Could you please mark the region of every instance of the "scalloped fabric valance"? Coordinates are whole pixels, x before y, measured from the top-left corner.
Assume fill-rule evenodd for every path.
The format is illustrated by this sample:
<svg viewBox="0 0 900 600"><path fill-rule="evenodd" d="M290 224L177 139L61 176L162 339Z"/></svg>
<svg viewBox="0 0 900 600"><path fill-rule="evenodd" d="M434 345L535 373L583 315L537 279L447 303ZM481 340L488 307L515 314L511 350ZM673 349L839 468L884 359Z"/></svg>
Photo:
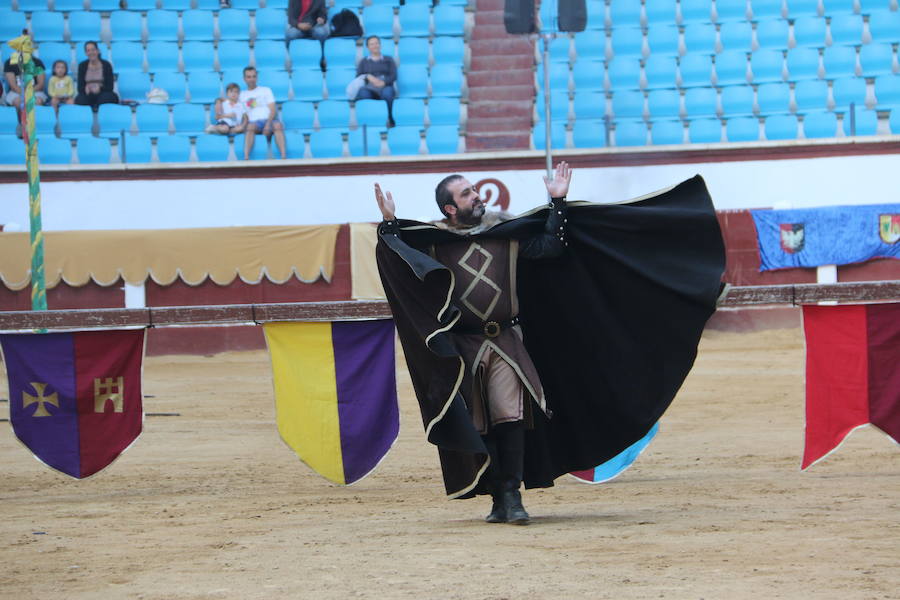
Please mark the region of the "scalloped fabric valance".
<svg viewBox="0 0 900 600"><path fill-rule="evenodd" d="M246 283L257 284L264 277L275 283L283 283L293 277L309 284L321 277L330 282L334 267L335 244L339 225L318 226L265 226L156 230L54 231L44 233L45 275L47 288L55 287L61 280L73 287L85 285L90 279L102 286L114 285L121 279L132 285L141 285L149 278L160 285L169 285L179 278L188 285L198 285L208 278L220 285L227 285L237 277ZM19 290L30 285L31 266L29 233L0 233L0 278L8 289Z"/></svg>

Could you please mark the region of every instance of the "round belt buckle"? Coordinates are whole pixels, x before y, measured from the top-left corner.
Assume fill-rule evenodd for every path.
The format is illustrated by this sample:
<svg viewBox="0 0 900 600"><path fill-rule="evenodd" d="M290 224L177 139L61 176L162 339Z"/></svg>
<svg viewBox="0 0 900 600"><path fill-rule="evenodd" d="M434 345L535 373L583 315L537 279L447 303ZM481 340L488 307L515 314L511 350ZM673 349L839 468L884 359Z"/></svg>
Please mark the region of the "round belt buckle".
<svg viewBox="0 0 900 600"><path fill-rule="evenodd" d="M496 337L500 334L501 330L500 324L495 321L489 321L484 324L483 329L484 333L487 337L492 338Z"/></svg>

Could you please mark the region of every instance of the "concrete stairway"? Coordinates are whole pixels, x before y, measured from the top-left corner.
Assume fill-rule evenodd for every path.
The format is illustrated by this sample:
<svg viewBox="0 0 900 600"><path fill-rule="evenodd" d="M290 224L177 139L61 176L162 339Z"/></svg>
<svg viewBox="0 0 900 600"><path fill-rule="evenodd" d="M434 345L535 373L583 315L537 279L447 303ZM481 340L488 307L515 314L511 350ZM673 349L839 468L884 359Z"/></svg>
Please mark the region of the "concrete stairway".
<svg viewBox="0 0 900 600"><path fill-rule="evenodd" d="M474 26L470 40L470 66L467 79L469 94L466 147L468 151L521 150L530 148L534 92L534 42L526 35L511 35L506 33L503 22L504 0L477 0Z"/></svg>

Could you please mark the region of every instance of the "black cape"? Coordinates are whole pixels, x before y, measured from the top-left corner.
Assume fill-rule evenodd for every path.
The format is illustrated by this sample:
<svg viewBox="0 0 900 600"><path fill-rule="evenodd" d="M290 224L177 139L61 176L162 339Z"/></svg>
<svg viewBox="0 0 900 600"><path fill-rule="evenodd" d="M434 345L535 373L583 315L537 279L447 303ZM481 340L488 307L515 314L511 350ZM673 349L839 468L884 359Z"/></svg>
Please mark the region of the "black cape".
<svg viewBox="0 0 900 600"><path fill-rule="evenodd" d="M551 487L555 478L571 471L590 469L608 460L644 436L669 406L693 364L704 325L714 311L725 265L724 245L712 202L700 175L669 189L621 204L568 203L567 248L560 258L518 261L517 286L524 343L540 375L552 417L534 410L534 427L526 433L524 487ZM429 441L438 446L447 494L456 499L487 492L480 478L487 465L487 452L459 391L465 368L448 332L459 312L449 301L451 281L450 272L427 254L431 245L461 240L460 235L425 223L401 220L398 236L381 228L376 252L377 264L398 331ZM478 235L523 240L543 232L548 210L545 206L495 226Z"/></svg>

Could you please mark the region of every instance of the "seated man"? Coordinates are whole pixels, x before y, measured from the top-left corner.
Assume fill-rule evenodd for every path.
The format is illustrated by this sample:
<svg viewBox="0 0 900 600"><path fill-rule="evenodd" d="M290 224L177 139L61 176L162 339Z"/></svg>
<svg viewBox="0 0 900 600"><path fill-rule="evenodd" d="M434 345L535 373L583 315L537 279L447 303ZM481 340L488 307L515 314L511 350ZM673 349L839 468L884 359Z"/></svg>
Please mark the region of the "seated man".
<svg viewBox="0 0 900 600"><path fill-rule="evenodd" d="M325 5L325 0L290 0L287 13L289 26L286 35L286 41L289 45L292 40L302 38L312 38L321 42L329 37L329 28L327 22L327 9Z"/></svg>
<svg viewBox="0 0 900 600"><path fill-rule="evenodd" d="M392 57L382 56L380 40L377 36L369 36L366 40L366 45L370 53L369 57L362 59L357 68L357 76L366 75L365 82L357 94L356 100L365 99L382 99L387 102L389 125L393 127L394 123L392 116L392 102L395 96L395 89L393 85L397 77L396 65Z"/></svg>
<svg viewBox="0 0 900 600"><path fill-rule="evenodd" d="M4 73L4 78L8 89L5 99L6 103L11 106L21 106L24 96L24 82L18 62L19 52L14 52L4 63L3 69ZM45 89L45 73L42 72L34 78L34 97L36 105L42 105L46 103L48 99ZM32 55L32 60L37 68L45 69L44 63L36 56Z"/></svg>
<svg viewBox="0 0 900 600"><path fill-rule="evenodd" d="M258 72L253 66L246 66L243 71L244 81L248 88L240 92L240 101L243 106L248 119L246 128L244 154L244 159L248 160L253 147L256 133L260 132L268 138L274 135L282 160L286 157L284 129L283 125L276 117L277 111L273 94L270 88L257 85Z"/></svg>

